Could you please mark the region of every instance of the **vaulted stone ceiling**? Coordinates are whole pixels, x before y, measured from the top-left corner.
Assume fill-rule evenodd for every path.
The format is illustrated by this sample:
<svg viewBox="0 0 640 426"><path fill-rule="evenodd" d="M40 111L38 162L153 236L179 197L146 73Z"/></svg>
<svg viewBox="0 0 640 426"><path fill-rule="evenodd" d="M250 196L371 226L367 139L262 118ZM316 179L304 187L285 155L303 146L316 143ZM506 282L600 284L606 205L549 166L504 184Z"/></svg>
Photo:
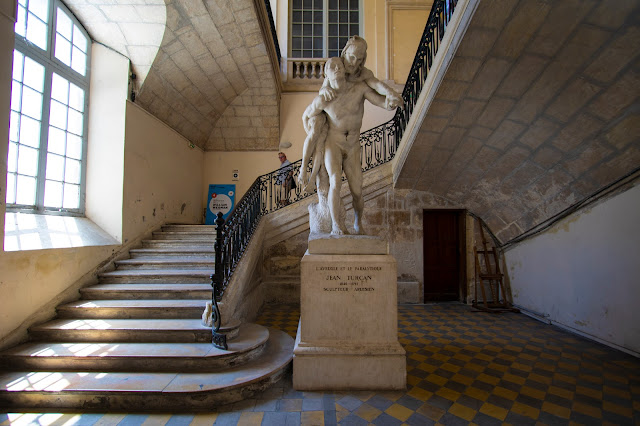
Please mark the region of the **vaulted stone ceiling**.
<svg viewBox="0 0 640 426"><path fill-rule="evenodd" d="M261 30L254 0L144 0L65 0L66 4L83 23L93 39L121 53L131 59L137 87L136 103L170 126L198 146L206 150L258 150L277 149L279 142L279 100L277 83Z"/></svg>
<svg viewBox="0 0 640 426"><path fill-rule="evenodd" d="M513 239L626 175L639 171L640 160L640 0L482 0L429 109L397 181L397 187L426 191L446 199L450 205L465 208L483 218L503 243Z"/></svg>

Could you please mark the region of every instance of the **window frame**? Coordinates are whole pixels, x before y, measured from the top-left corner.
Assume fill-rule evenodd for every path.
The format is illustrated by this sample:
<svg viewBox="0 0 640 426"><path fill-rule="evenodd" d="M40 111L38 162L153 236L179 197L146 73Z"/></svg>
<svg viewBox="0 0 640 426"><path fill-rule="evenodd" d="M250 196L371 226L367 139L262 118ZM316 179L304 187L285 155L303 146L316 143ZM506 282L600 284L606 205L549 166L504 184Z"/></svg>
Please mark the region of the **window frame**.
<svg viewBox="0 0 640 426"><path fill-rule="evenodd" d="M322 57L309 57L305 56L297 57L293 56L293 37L293 0L289 0L288 5L288 57L292 59L329 59L329 48L328 44L329 38L329 0L322 0L323 6L322 15L323 13L322 30L322 49L323 53ZM358 0L358 35L363 38L364 30L364 10L364 0ZM339 55L343 46L338 48L338 57ZM355 35L350 33L348 37ZM304 8L300 10L308 10Z"/></svg>
<svg viewBox="0 0 640 426"><path fill-rule="evenodd" d="M47 50L43 50L35 44L14 31L15 38L14 49L14 58L17 51L44 67L44 88L42 94L42 104L40 138L36 184L35 205L29 205L6 202L6 211L73 216L84 216L85 212L86 192L86 175L89 110L91 63L91 49L92 39L82 24L61 0L49 0L47 31ZM45 194L46 169L50 120L52 82L54 73L80 88L84 91L84 99L82 115L83 119L80 167L79 199L77 208L53 207L44 206ZM74 25L78 27L87 40L85 76L60 61L55 55L55 43L58 9L62 10ZM17 191L17 181L13 192ZM6 190L5 197L9 194ZM67 156L65 151L65 160Z"/></svg>

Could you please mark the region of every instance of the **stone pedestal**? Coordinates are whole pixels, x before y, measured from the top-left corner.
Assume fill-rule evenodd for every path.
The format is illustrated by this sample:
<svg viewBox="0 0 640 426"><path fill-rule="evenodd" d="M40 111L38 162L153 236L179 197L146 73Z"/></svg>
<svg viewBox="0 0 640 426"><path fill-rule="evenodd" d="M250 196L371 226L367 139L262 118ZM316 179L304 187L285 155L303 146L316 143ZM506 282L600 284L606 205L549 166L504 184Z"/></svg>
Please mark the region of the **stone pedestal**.
<svg viewBox="0 0 640 426"><path fill-rule="evenodd" d="M301 262L301 317L294 350L293 369L293 385L296 390L377 390L406 388L406 368L405 351L399 343L397 335L397 268L395 259L389 255L387 242L377 237L365 236L337 236L311 234L309 248Z"/></svg>

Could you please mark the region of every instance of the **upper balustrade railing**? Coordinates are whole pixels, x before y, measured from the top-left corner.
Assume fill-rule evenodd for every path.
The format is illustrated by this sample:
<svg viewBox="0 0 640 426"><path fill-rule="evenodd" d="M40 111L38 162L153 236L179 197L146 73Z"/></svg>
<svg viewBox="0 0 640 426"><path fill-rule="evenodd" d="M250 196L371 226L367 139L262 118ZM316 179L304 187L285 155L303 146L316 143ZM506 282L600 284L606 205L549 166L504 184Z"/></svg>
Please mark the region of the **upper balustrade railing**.
<svg viewBox="0 0 640 426"><path fill-rule="evenodd" d="M393 159L432 65L448 24L457 4L457 0L436 0L431 11L402 94L404 102L403 108L397 110L395 116L388 122L360 134L362 170L366 171L388 162ZM282 170L276 170L258 177L236 206L224 225L218 226L218 232L222 233L221 243L216 242L217 253L214 278L216 282L215 297L219 302L262 216L313 195L313 193L305 193L299 185L288 193L282 183ZM291 165L295 180L299 173L303 161L299 160Z"/></svg>

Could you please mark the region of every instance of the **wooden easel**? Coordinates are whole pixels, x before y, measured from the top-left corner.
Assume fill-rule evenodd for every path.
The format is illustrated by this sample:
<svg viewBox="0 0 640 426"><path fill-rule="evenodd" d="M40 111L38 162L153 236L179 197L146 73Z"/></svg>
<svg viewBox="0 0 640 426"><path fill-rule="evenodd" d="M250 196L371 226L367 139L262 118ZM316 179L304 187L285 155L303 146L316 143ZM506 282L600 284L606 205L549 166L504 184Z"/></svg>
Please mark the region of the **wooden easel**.
<svg viewBox="0 0 640 426"><path fill-rule="evenodd" d="M478 300L473 300L473 307L485 311L491 312L518 311L517 309L513 308L508 300L504 282L504 276L501 272L498 250L494 247L488 248L488 246L482 224L478 222L481 237L482 251L474 246L475 262L475 289L476 299L478 296L478 284L480 288L482 296L481 305ZM489 299L487 296L486 287L488 287L489 293Z"/></svg>

